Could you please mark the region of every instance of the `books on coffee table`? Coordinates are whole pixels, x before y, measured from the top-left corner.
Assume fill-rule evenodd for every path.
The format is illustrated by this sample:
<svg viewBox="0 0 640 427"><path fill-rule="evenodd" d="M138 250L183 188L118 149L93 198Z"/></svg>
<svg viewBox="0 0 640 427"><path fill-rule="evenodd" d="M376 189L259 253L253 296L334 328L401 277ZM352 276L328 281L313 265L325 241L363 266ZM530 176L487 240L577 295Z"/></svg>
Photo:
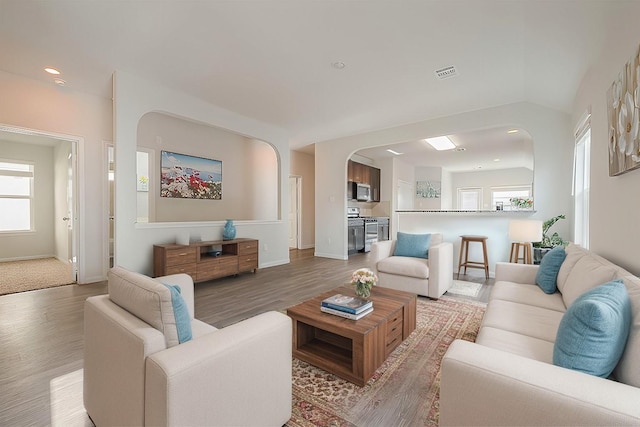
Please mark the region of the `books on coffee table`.
<svg viewBox="0 0 640 427"><path fill-rule="evenodd" d="M338 310L323 306L321 306L321 311L327 313L353 320L357 320L373 312L373 307L369 307L367 310L362 311L358 314L352 314L344 311Z"/></svg>
<svg viewBox="0 0 640 427"><path fill-rule="evenodd" d="M360 297L338 294L323 300L320 306L356 315L373 307L373 302Z"/></svg>

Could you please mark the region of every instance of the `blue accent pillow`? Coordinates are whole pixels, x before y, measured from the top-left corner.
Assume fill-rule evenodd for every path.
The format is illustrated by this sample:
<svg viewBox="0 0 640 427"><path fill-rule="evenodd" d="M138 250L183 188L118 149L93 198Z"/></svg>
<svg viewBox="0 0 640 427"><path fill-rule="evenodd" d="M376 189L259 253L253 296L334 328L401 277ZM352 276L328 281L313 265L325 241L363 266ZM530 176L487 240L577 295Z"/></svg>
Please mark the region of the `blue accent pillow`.
<svg viewBox="0 0 640 427"><path fill-rule="evenodd" d="M178 337L179 342L180 344L188 341L192 339L191 320L187 305L181 294L181 288L176 285L170 285L164 284L171 292L172 302Z"/></svg>
<svg viewBox="0 0 640 427"><path fill-rule="evenodd" d="M423 258L428 258L428 251L431 238L431 234L413 234L398 232L397 235L397 240L393 256L399 256Z"/></svg>
<svg viewBox="0 0 640 427"><path fill-rule="evenodd" d="M629 296L625 286L621 280L615 280L596 287L577 298L565 313L560 323L554 346L553 357L553 364L597 376L606 378L612 373L623 353L628 337L631 321L631 305Z"/></svg>
<svg viewBox="0 0 640 427"><path fill-rule="evenodd" d="M546 294L553 294L557 288L557 276L561 266L566 256L566 253L564 247L558 246L549 251L542 259L537 273L535 281Z"/></svg>

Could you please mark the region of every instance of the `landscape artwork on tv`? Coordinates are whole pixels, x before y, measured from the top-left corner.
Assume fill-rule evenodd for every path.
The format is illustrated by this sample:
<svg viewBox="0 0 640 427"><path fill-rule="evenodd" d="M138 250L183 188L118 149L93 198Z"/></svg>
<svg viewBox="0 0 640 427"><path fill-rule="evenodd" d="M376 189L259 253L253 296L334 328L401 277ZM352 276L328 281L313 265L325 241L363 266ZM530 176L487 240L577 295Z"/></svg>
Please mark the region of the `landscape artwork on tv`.
<svg viewBox="0 0 640 427"><path fill-rule="evenodd" d="M218 200L222 200L222 161L210 159L165 151L161 151L161 197Z"/></svg>

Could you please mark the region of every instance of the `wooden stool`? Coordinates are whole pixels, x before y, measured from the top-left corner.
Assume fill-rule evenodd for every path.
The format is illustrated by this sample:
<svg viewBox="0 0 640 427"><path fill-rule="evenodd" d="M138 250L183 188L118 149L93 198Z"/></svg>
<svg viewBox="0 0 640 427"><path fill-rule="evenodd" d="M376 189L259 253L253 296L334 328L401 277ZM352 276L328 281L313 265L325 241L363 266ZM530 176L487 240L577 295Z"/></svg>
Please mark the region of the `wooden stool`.
<svg viewBox="0 0 640 427"><path fill-rule="evenodd" d="M519 260L522 259L523 263L528 264L532 264L531 243L523 242L515 242L511 244L510 258L510 262L515 263L519 263ZM523 249L523 256L522 258L519 257L520 247L524 248Z"/></svg>
<svg viewBox="0 0 640 427"><path fill-rule="evenodd" d="M458 271L458 279L459 277L461 268L464 267L464 273L466 276L467 268L479 268L484 269L486 279L489 279L489 271L487 249L486 244L487 236L462 235L461 238L461 242ZM482 243L483 255L483 261L468 261L469 243L471 242L477 242Z"/></svg>

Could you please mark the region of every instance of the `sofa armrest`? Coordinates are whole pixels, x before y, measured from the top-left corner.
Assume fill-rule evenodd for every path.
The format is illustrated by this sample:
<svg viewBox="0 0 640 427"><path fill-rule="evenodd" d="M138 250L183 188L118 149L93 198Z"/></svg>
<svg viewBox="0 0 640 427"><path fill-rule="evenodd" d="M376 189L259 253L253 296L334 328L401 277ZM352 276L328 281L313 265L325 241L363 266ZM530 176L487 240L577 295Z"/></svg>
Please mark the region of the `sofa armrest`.
<svg viewBox="0 0 640 427"><path fill-rule="evenodd" d="M190 315L192 321L195 313L194 304L194 283L192 277L187 274L182 273L176 274L158 277L154 279L165 284L178 285L181 289L181 294L187 305Z"/></svg>
<svg viewBox="0 0 640 427"><path fill-rule="evenodd" d="M524 284L535 284L536 275L539 267L538 265L501 262L496 262L495 281L505 281Z"/></svg>
<svg viewBox="0 0 640 427"><path fill-rule="evenodd" d="M434 298L438 298L444 294L453 284L453 244L450 242L444 242L429 248L429 277L428 281L429 293L429 297Z"/></svg>
<svg viewBox="0 0 640 427"><path fill-rule="evenodd" d="M556 366L466 341L455 340L449 348L442 361L440 400L440 425L636 425L640 425L640 389L624 384Z"/></svg>
<svg viewBox="0 0 640 427"><path fill-rule="evenodd" d="M267 312L155 354L147 359L146 370L145 425L283 425L290 418L292 393L292 321L288 316L277 312Z"/></svg>
<svg viewBox="0 0 640 427"><path fill-rule="evenodd" d="M377 274L377 263L383 259L391 256L393 250L394 244L394 240L387 240L385 241L378 241L372 244L369 258L370 266L371 270Z"/></svg>
<svg viewBox="0 0 640 427"><path fill-rule="evenodd" d="M148 355L166 349L165 337L161 332L112 302L107 294L88 298L84 305L84 353L83 394L84 406L96 425L142 425L144 420L144 370L145 359Z"/></svg>

